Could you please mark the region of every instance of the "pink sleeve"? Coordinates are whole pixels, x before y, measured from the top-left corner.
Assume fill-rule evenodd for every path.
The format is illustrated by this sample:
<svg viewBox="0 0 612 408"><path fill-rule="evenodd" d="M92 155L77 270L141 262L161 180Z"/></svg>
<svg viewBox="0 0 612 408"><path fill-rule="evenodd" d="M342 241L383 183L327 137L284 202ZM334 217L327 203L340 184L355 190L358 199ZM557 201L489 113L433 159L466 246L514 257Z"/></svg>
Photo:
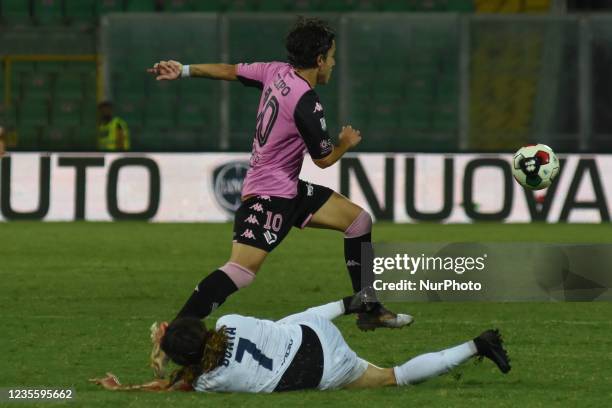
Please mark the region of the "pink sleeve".
<svg viewBox="0 0 612 408"><path fill-rule="evenodd" d="M254 63L243 63L237 64L237 74L238 78L244 85L249 86L254 86L259 88L263 88L263 83L265 82L266 72L271 64L269 63L256 62Z"/></svg>

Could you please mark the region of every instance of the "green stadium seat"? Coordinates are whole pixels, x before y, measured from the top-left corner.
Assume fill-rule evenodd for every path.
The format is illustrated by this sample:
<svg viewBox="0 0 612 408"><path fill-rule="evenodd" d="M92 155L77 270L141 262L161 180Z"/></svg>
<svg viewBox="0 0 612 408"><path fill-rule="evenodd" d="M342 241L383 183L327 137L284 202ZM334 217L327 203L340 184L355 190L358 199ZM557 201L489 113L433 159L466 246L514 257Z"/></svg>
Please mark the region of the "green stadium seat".
<svg viewBox="0 0 612 408"><path fill-rule="evenodd" d="M258 7L259 11L266 12L284 12L290 10L291 8L290 2L285 1L281 0L261 0Z"/></svg>
<svg viewBox="0 0 612 408"><path fill-rule="evenodd" d="M164 130L156 128L143 128L136 142L136 147L140 148L144 150L165 151L172 149L171 141L168 136L169 133L168 130Z"/></svg>
<svg viewBox="0 0 612 408"><path fill-rule="evenodd" d="M356 1L352 0L326 0L319 3L318 8L319 11L328 12L348 12L353 11L356 6Z"/></svg>
<svg viewBox="0 0 612 408"><path fill-rule="evenodd" d="M175 112L177 105L176 99L172 98L149 98L144 109L144 122L147 127L156 128L175 128Z"/></svg>
<svg viewBox="0 0 612 408"><path fill-rule="evenodd" d="M63 98L80 99L84 96L83 87L83 83L81 75L76 75L72 73L64 73L57 75L55 83L55 94L56 98L60 97ZM93 83L92 86L96 86Z"/></svg>
<svg viewBox="0 0 612 408"><path fill-rule="evenodd" d="M55 74L63 72L65 68L64 62L60 61L39 61L36 65L37 72L42 72L51 74Z"/></svg>
<svg viewBox="0 0 612 408"><path fill-rule="evenodd" d="M96 75L96 61L67 61L64 65L64 69L66 73L71 72L69 73L85 74L92 75Z"/></svg>
<svg viewBox="0 0 612 408"><path fill-rule="evenodd" d="M0 124L5 128L15 128L17 121L16 109L14 104L8 105L0 101Z"/></svg>
<svg viewBox="0 0 612 408"><path fill-rule="evenodd" d="M120 12L124 11L123 0L96 0L94 7L94 14L98 17L108 13L115 12Z"/></svg>
<svg viewBox="0 0 612 408"><path fill-rule="evenodd" d="M20 149L33 150L39 149L40 145L40 126L22 125L17 126L17 142L16 147Z"/></svg>
<svg viewBox="0 0 612 408"><path fill-rule="evenodd" d="M448 118L437 116L433 118L432 130L436 132L455 132L457 129L457 122L455 118Z"/></svg>
<svg viewBox="0 0 612 408"><path fill-rule="evenodd" d="M401 129L406 131L415 130L427 130L431 128L430 112L428 106L424 104L415 104L411 105L405 105L400 110L400 121Z"/></svg>
<svg viewBox="0 0 612 408"><path fill-rule="evenodd" d="M381 6L379 1L377 0L356 0L355 3L354 10L356 11L367 12L371 12L380 11Z"/></svg>
<svg viewBox="0 0 612 408"><path fill-rule="evenodd" d="M17 107L18 117L18 127L24 126L28 127L37 126L44 126L48 124L48 105L46 101L33 99L28 99L20 102Z"/></svg>
<svg viewBox="0 0 612 408"><path fill-rule="evenodd" d="M52 115L51 118L51 124L55 126L70 127L75 127L81 124L81 110L82 108L80 100L70 99L55 99L51 106Z"/></svg>
<svg viewBox="0 0 612 408"><path fill-rule="evenodd" d="M16 61L11 64L11 76L10 80L11 92L11 99L19 98L21 95L21 91L22 85L26 80L29 76L33 75L36 71L36 63L28 61Z"/></svg>
<svg viewBox="0 0 612 408"><path fill-rule="evenodd" d="M207 123L208 115L209 111L203 109L202 100L192 100L182 99L177 110L177 126L180 128L191 128L204 127Z"/></svg>
<svg viewBox="0 0 612 408"><path fill-rule="evenodd" d="M97 104L93 101L88 102L87 100L82 100L81 117L81 126L90 128L95 129L97 125Z"/></svg>
<svg viewBox="0 0 612 408"><path fill-rule="evenodd" d="M227 11L236 12L250 12L255 11L258 7L258 0L233 0L228 3L227 7Z"/></svg>
<svg viewBox="0 0 612 408"><path fill-rule="evenodd" d="M66 19L72 24L76 23L85 24L95 24L97 20L97 16L95 10L98 0L64 0Z"/></svg>
<svg viewBox="0 0 612 408"><path fill-rule="evenodd" d="M234 151L250 151L253 141L253 132L245 130L232 130L230 133L229 150Z"/></svg>
<svg viewBox="0 0 612 408"><path fill-rule="evenodd" d="M114 114L125 120L130 128L135 127L141 127L143 122L142 98L122 98L114 101Z"/></svg>
<svg viewBox="0 0 612 408"><path fill-rule="evenodd" d="M52 88L49 74L43 73L34 73L23 77L22 78L22 84L21 99L49 100L52 96Z"/></svg>
<svg viewBox="0 0 612 408"><path fill-rule="evenodd" d="M191 151L203 148L203 143L207 141L204 139L213 139L213 142L217 142L218 138L205 138L204 133L200 130L186 130L182 129L180 130L174 130L168 133L168 145L172 150L187 151ZM207 145L216 145L209 140ZM214 147L218 150L218 146Z"/></svg>
<svg viewBox="0 0 612 408"><path fill-rule="evenodd" d="M325 2L327 0L294 0L289 2L290 11L297 12L310 12L318 10L321 2Z"/></svg>
<svg viewBox="0 0 612 408"><path fill-rule="evenodd" d="M74 146L73 139L74 129L65 127L42 127L40 134L40 147L44 150L54 151L73 150Z"/></svg>
<svg viewBox="0 0 612 408"><path fill-rule="evenodd" d="M155 0L125 0L125 12L152 12L156 11L156 4Z"/></svg>
<svg viewBox="0 0 612 408"><path fill-rule="evenodd" d="M149 97L156 98L178 98L181 89L180 84L179 86L180 81L158 81L151 77L146 77L145 84L147 86L148 92Z"/></svg>
<svg viewBox="0 0 612 408"><path fill-rule="evenodd" d="M19 0L2 0L1 4L2 8L2 17L5 23L9 25L26 25L31 23L30 5L29 1Z"/></svg>
<svg viewBox="0 0 612 408"><path fill-rule="evenodd" d="M194 10L201 12L221 12L227 10L227 1L223 0L208 0L204 1L198 0L194 2Z"/></svg>
<svg viewBox="0 0 612 408"><path fill-rule="evenodd" d="M74 129L73 137L72 142L72 147L74 150L87 151L92 151L96 150L97 146L96 135L97 137L96 126L81 126Z"/></svg>
<svg viewBox="0 0 612 408"><path fill-rule="evenodd" d="M164 12L189 12L194 10L194 0L164 0Z"/></svg>
<svg viewBox="0 0 612 408"><path fill-rule="evenodd" d="M29 74L34 73L37 69L37 65L35 62L25 61L15 61L11 63L11 72L13 76L20 74Z"/></svg>
<svg viewBox="0 0 612 408"><path fill-rule="evenodd" d="M131 98L142 98L145 94L145 77L142 73L136 72L121 72L123 73L111 74L111 85L114 97L122 99L126 97Z"/></svg>
<svg viewBox="0 0 612 408"><path fill-rule="evenodd" d="M471 12L475 11L474 5L475 1L473 0L448 0L448 11L458 11L471 13Z"/></svg>
<svg viewBox="0 0 612 408"><path fill-rule="evenodd" d="M62 0L33 0L32 4L33 10L33 16L36 22L40 24L48 25L53 24L63 24L63 19Z"/></svg>
<svg viewBox="0 0 612 408"><path fill-rule="evenodd" d="M420 2L413 0L384 0L380 3L382 3L382 11L391 12L398 12L415 11L420 7L416 4Z"/></svg>

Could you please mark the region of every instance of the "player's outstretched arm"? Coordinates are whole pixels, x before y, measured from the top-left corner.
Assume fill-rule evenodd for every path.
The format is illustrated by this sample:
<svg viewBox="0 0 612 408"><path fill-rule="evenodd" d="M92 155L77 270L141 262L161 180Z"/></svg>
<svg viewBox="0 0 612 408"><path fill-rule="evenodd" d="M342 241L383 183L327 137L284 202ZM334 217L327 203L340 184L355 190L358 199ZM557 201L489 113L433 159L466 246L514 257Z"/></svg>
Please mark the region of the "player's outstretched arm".
<svg viewBox="0 0 612 408"><path fill-rule="evenodd" d="M330 166L337 162L348 150L360 143L361 139L360 131L355 129L354 129L350 125L346 126L343 126L339 136L339 143L334 148L330 154L320 159L313 160L316 165L321 168L325 168Z"/></svg>
<svg viewBox="0 0 612 408"><path fill-rule="evenodd" d="M177 391L193 391L193 388L188 384L181 381L171 386L168 380L157 379L147 383L134 385L123 385L115 375L109 372L102 378L95 378L88 380L91 382L99 385L108 390L117 391L133 391L137 390L142 391L158 392Z"/></svg>
<svg viewBox="0 0 612 408"><path fill-rule="evenodd" d="M174 80L187 77L199 77L213 79L233 81L237 80L236 66L231 64L200 64L184 65L177 61L172 60L168 61L160 61L154 64L152 68L146 70L155 76L156 80Z"/></svg>

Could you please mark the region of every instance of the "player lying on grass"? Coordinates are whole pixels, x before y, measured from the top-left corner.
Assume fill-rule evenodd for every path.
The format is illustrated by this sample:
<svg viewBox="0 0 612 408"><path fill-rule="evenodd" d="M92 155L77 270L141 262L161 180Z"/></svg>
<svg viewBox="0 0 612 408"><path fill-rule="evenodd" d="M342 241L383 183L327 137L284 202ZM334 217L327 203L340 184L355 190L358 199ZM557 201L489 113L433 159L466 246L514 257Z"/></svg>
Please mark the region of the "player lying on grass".
<svg viewBox="0 0 612 408"><path fill-rule="evenodd" d="M162 327L161 347L171 360L183 367L172 375L171 380L157 380L141 385L121 385L116 377L108 372L107 377L91 380L107 389L116 390L131 390L138 389L154 391L168 390L266 393L307 389L371 388L387 386L415 384L445 373L473 357L485 357L493 361L503 373L507 373L511 367L498 330L488 330L472 340L438 352L423 354L393 368L380 368L360 358L349 347L331 320L344 314L367 312L373 304L363 302L360 293L338 301L309 309L304 312L288 316L276 322L233 314L223 316L217 321L215 330L207 330L202 321L192 317L180 318Z"/></svg>

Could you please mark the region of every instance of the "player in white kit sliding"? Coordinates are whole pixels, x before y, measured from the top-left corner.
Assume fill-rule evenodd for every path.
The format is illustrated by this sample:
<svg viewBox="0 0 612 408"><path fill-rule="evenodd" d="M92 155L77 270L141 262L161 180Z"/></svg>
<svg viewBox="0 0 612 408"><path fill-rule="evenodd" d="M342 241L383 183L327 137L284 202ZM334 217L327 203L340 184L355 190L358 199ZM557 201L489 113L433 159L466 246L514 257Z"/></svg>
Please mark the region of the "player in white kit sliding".
<svg viewBox="0 0 612 408"><path fill-rule="evenodd" d="M335 34L328 25L318 19L300 19L286 38L287 62L262 62L231 64L198 64L184 65L177 61L159 61L148 70L158 80L178 80L193 77L240 82L244 85L255 88L261 94L255 124L250 165L242 189L242 204L235 213L232 249L228 261L200 281L175 318L192 317L203 319L235 292L250 285L267 257L283 240L293 228L315 227L335 230L344 234L344 261L355 293L368 285L371 275L371 266L362 254L362 248L371 248L372 219L369 213L345 197L326 187L300 180L299 176L306 152L317 166L326 168L334 164L349 150L361 142L361 133L350 126L343 127L335 145L328 132L324 108L315 90L316 85L325 85L330 81L335 62L336 45ZM376 307L358 315L357 324L361 330L373 330L377 328L399 328L409 325L413 320L410 315L393 313L378 302ZM163 377L166 359L159 347L161 339L160 324L152 327L153 350L151 354L151 365L158 376ZM362 267L364 272L366 282L362 282Z"/></svg>
<svg viewBox="0 0 612 408"><path fill-rule="evenodd" d="M416 384L445 373L473 357L485 357L493 361L504 374L512 369L498 330L488 330L472 340L438 352L421 355L393 368L380 368L358 357L345 342L340 332L330 320L344 314L365 312L368 306L358 293L336 302L308 309L304 312L288 316L276 322L233 314L223 316L217 321L215 330L207 330L201 320L191 317L176 319L165 331L162 342L162 349L176 363L184 367L173 375L171 380L158 380L142 385L123 386L113 374L92 381L112 390L144 389L149 390L174 390L210 392L237 392L264 393L311 389L327 390L343 388L364 388Z"/></svg>

